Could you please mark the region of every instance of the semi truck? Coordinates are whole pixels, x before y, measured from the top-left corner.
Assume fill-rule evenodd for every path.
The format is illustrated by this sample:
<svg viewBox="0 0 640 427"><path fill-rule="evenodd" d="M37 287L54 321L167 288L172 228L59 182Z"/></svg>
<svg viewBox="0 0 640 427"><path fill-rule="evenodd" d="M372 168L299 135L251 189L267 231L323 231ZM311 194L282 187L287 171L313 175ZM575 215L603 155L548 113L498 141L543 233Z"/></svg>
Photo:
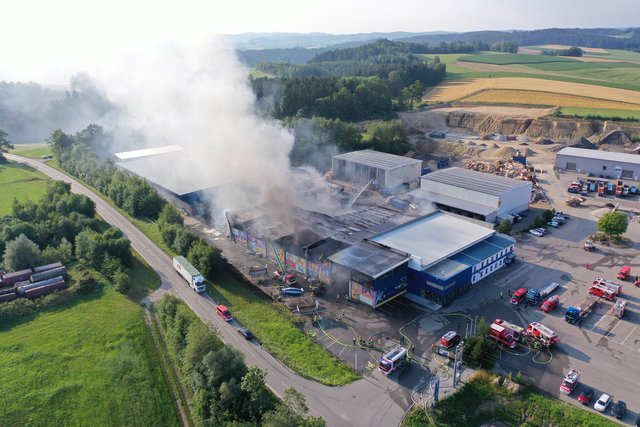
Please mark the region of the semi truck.
<svg viewBox="0 0 640 427"><path fill-rule="evenodd" d="M385 354L380 358L378 366L379 370L385 374L385 375L389 375L400 370L404 367L407 362L408 358L407 349L401 346L397 346Z"/></svg>
<svg viewBox="0 0 640 427"><path fill-rule="evenodd" d="M187 261L184 257L180 256L173 257L173 266L176 270L187 282L192 289L199 293L206 291L206 287L204 278L192 264Z"/></svg>
<svg viewBox="0 0 640 427"><path fill-rule="evenodd" d="M511 331L504 327L493 322L490 326L489 331L490 337L494 339L500 343L514 350L517 344L513 337L514 336L510 333Z"/></svg>
<svg viewBox="0 0 640 427"><path fill-rule="evenodd" d="M552 282L547 285L541 289L536 289L538 288L531 289L527 292L526 299L526 303L529 305L538 305L548 296L559 287L559 283Z"/></svg>
<svg viewBox="0 0 640 427"><path fill-rule="evenodd" d="M574 307L569 307L566 311L564 315L564 319L569 323L574 324L580 321L586 317L597 305L599 301L599 298L594 296L587 296L580 304Z"/></svg>

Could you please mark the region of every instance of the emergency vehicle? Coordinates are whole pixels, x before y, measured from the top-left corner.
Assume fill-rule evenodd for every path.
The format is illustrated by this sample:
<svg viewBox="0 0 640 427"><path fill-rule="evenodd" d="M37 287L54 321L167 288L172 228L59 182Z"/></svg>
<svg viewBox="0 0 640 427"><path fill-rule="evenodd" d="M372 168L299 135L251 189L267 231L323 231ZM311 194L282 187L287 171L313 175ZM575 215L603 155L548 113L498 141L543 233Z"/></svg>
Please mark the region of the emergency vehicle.
<svg viewBox="0 0 640 427"><path fill-rule="evenodd" d="M529 324L527 328L527 335L536 341L543 345L548 347L555 343L559 342L559 338L554 331L538 322L534 322Z"/></svg>
<svg viewBox="0 0 640 427"><path fill-rule="evenodd" d="M558 305L560 301L560 297L557 295L551 297L544 301L544 302L540 307L541 310L547 313L548 313L552 310Z"/></svg>
<svg viewBox="0 0 640 427"><path fill-rule="evenodd" d="M631 268L628 266L623 266L619 271L617 275L617 278L621 280L627 280L629 277L631 273Z"/></svg>
<svg viewBox="0 0 640 427"><path fill-rule="evenodd" d="M528 289L523 287L521 287L514 292L511 299L510 298L510 303L513 304L517 305L521 302L522 302L526 295L528 291Z"/></svg>
<svg viewBox="0 0 640 427"><path fill-rule="evenodd" d="M454 346L460 342L461 338L459 334L455 331L448 331L446 334L441 337L440 344L445 348L449 348Z"/></svg>
<svg viewBox="0 0 640 427"><path fill-rule="evenodd" d="M622 285L620 284L615 283L609 280L605 280L604 278L600 277L596 277L592 283L593 284L602 284L607 286L613 290L617 295L620 295L622 291Z"/></svg>
<svg viewBox="0 0 640 427"><path fill-rule="evenodd" d="M600 297L604 298L612 302L615 297L615 291L609 287L603 284L594 284L588 289L588 293Z"/></svg>
<svg viewBox="0 0 640 427"><path fill-rule="evenodd" d="M496 340L502 344L512 349L516 347L517 344L512 335L511 335L509 330L502 326L494 323L492 323L489 329L490 337Z"/></svg>
<svg viewBox="0 0 640 427"><path fill-rule="evenodd" d="M627 301L619 299L614 305L611 309L610 314L614 315L619 318L621 319L624 315L625 309L626 309Z"/></svg>
<svg viewBox="0 0 640 427"><path fill-rule="evenodd" d="M571 369L566 375L563 380L560 386L560 391L566 394L571 394L576 387L579 383L580 371L573 369Z"/></svg>
<svg viewBox="0 0 640 427"><path fill-rule="evenodd" d="M380 358L378 366L379 370L383 372L385 375L389 375L395 372L400 370L404 367L407 362L408 358L407 349L401 346L397 346L391 350Z"/></svg>
<svg viewBox="0 0 640 427"><path fill-rule="evenodd" d="M523 327L516 325L506 320L497 318L493 323L500 325L504 327L509 330L514 339L519 342L522 342L523 336L526 331Z"/></svg>

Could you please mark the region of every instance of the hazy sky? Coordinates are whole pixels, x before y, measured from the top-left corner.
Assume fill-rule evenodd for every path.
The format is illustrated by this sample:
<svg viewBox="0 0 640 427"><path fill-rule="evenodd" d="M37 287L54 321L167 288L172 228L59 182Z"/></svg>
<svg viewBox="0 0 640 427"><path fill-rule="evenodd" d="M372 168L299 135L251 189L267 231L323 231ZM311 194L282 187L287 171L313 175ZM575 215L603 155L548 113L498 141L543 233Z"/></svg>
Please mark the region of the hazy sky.
<svg viewBox="0 0 640 427"><path fill-rule="evenodd" d="M554 27L619 27L640 26L640 0L457 0L453 1L411 0L320 0L314 2L299 0L234 0L230 1L196 0L167 1L163 0L20 0L3 2L0 30L0 79L39 79L43 76L62 76L71 66L78 67L103 61L125 49L142 47L150 43L173 41L187 42L214 34L234 34L246 32L318 32L341 33L406 31L468 31L488 29L528 29Z"/></svg>

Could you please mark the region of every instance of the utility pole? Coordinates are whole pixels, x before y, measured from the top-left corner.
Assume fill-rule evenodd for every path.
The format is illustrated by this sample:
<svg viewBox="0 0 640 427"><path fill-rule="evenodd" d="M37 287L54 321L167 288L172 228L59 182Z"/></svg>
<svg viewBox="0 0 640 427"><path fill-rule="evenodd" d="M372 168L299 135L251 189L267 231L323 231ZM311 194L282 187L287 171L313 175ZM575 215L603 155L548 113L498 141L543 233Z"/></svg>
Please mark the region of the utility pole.
<svg viewBox="0 0 640 427"><path fill-rule="evenodd" d="M462 357L464 345L464 341L463 341L457 345L455 349L454 367L453 386L456 387L459 382L458 372L461 366L462 361Z"/></svg>

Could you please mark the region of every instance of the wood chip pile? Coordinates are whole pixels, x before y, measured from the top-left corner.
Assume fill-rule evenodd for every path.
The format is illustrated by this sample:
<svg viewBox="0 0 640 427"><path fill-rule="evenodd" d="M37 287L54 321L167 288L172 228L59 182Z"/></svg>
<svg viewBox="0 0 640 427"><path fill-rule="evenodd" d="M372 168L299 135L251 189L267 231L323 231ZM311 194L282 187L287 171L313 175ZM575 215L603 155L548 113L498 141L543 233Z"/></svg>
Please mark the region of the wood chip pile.
<svg viewBox="0 0 640 427"><path fill-rule="evenodd" d="M535 182L535 174L522 164L506 158L495 160L471 160L466 162L463 167L469 169L476 171L509 177L526 181L526 180Z"/></svg>

